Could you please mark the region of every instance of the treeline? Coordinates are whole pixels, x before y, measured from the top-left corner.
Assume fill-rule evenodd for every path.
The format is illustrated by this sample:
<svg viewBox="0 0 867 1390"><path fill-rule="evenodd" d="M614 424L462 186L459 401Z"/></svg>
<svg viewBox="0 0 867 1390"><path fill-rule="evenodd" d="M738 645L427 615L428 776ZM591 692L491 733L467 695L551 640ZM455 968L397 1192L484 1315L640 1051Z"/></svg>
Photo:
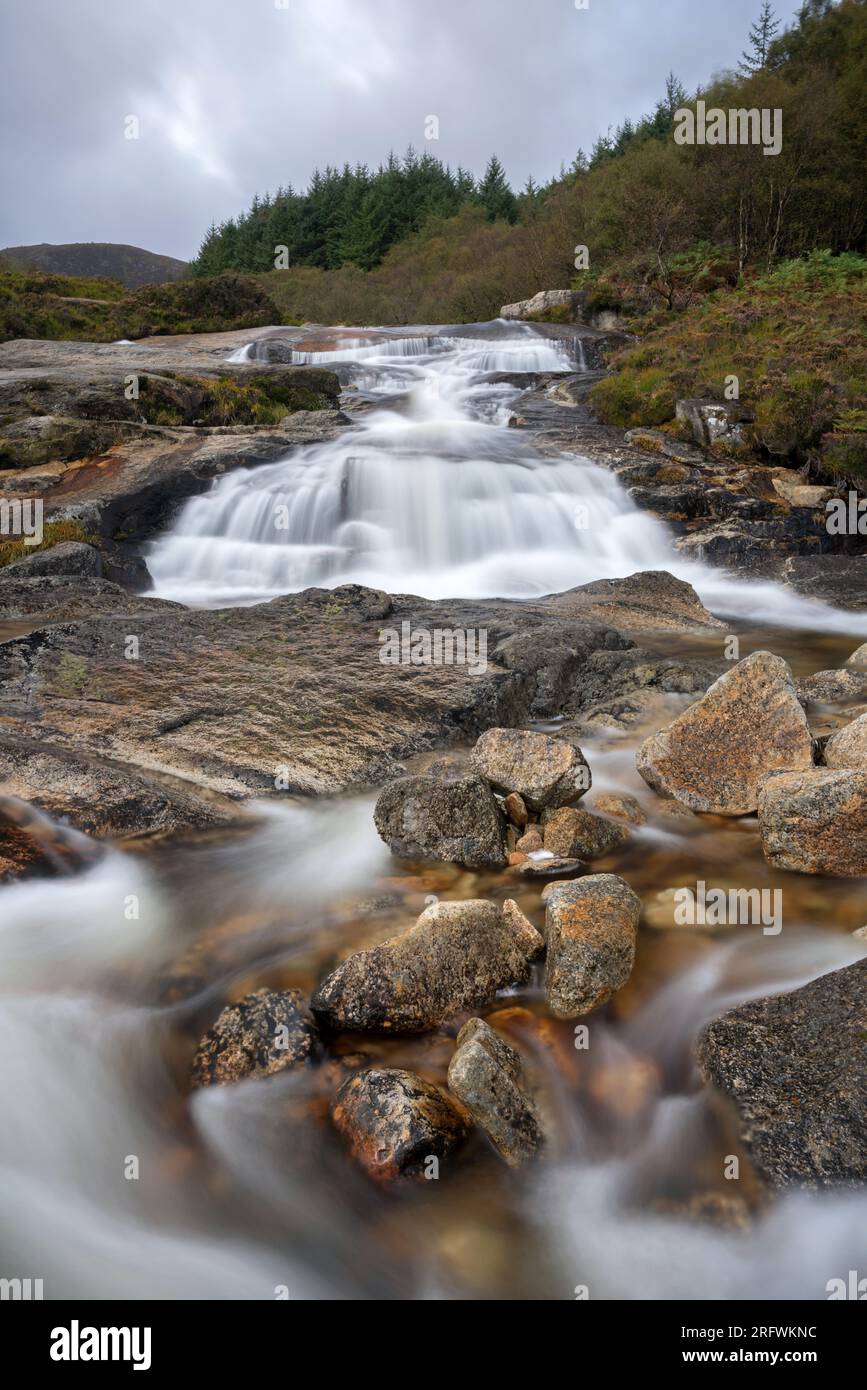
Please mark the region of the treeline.
<svg viewBox="0 0 867 1390"><path fill-rule="evenodd" d="M700 282L705 259L729 260L737 272L764 273L778 262L820 248L837 252L867 250L867 0L806 0L792 28L782 33L769 5L764 3L739 72L725 75L688 99L673 73L650 115L602 136L588 156L579 150L571 166L542 188L531 179L519 196L510 189L499 161L493 158L478 185L464 169L452 172L429 154L390 160L373 174L363 168L317 173L305 195L287 191L256 202L249 213L209 232L194 267L200 276L230 269L274 272L276 248L286 246L288 271L278 272L280 301L287 317L386 322L490 316L503 303L554 286L592 287L599 280L617 282L598 291L613 297L629 284L665 308L680 308ZM675 111L700 99L710 107L782 110L782 152L768 157L760 145L677 145L673 138ZM591 271L575 278L574 247L588 246ZM683 275L684 256L697 268L697 276ZM435 265L434 244L446 261Z"/></svg>
<svg viewBox="0 0 867 1390"><path fill-rule="evenodd" d="M490 221L502 219L514 224L520 207L498 158L493 155L480 182L462 167L454 171L427 152L420 156L411 147L401 160L392 155L375 172L362 165L316 170L305 193L297 193L290 187L263 198L256 196L248 212L209 229L192 267L195 275L210 276L227 270L266 271L300 265L332 270L349 263L366 271L380 264L390 247L419 231L431 217L454 217L464 206L479 206Z"/></svg>

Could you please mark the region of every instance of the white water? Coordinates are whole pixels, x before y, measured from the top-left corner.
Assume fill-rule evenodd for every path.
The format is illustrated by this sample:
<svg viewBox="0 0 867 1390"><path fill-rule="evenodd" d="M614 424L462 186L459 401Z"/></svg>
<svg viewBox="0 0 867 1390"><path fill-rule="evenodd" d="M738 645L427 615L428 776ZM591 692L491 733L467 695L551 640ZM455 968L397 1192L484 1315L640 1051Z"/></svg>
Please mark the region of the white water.
<svg viewBox="0 0 867 1390"><path fill-rule="evenodd" d="M838 613L772 582L748 582L681 558L664 523L637 509L613 474L580 456L541 457L526 432L506 428L519 387L490 381L490 374L580 371L565 342L542 337L529 326L500 321L479 329L482 337L415 335L378 342L352 337L330 352L295 351L295 362L354 363L353 389L382 404L335 440L297 449L275 464L232 472L185 506L171 531L154 545L148 557L156 596L205 607L258 603L283 593L353 582L428 598L530 597L566 590L597 579L622 577L641 570L666 569L691 582L712 611L765 623L855 633L867 632L867 616ZM251 360L256 344L235 352L232 360Z"/></svg>

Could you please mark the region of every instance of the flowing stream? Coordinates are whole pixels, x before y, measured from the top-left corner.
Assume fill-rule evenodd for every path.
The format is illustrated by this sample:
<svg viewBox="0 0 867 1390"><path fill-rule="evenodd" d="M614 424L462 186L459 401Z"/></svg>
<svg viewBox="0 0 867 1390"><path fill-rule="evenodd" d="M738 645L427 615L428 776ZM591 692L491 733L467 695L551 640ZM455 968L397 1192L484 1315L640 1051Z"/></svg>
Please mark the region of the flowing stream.
<svg viewBox="0 0 867 1390"><path fill-rule="evenodd" d="M538 968L528 985L504 994L498 1024L533 1060L555 1135L551 1159L514 1175L475 1136L454 1172L395 1194L375 1189L348 1158L326 1120L339 1069L335 1060L270 1079L186 1095L191 1053L225 1000L263 985L311 990L340 953L392 935L412 921L428 898L513 897L539 923L539 891L503 874L393 861L373 829L371 797L263 805L243 828L106 851L84 871L0 888L0 1275L44 1279L46 1297L275 1298L480 1298L571 1299L585 1285L593 1298L824 1298L826 1280L867 1268L867 1194L796 1194L765 1203L730 1121L698 1083L690 1052L701 1023L742 999L794 987L857 959L866 948L850 934L867 919L860 885L781 874L764 863L755 822L667 818L634 770L636 731L584 743L597 790L619 789L640 798L649 821L597 868L624 874L650 909L665 888L703 878L782 889L786 928L775 938L755 928L679 931L646 928L631 983L592 1020L593 1047L577 1052L572 1025L547 1018ZM730 614L747 650L773 644L803 674L841 659L862 636L864 619L806 602L772 584L748 584L680 560L664 525L636 510L611 474L578 457L543 458L525 433L506 428L520 386L489 374L575 370L564 345L502 323L481 331L348 342L325 357L344 364L359 408L353 428L332 442L299 449L279 463L230 474L188 506L148 559L158 595L195 605L250 604L293 589L352 581L431 596L532 596L644 568L670 568L692 581L714 612ZM337 1053L364 1055L370 1065L407 1066L443 1083L455 1029L416 1038L339 1038ZM740 1155L742 1182L725 1182L719 1156Z"/></svg>

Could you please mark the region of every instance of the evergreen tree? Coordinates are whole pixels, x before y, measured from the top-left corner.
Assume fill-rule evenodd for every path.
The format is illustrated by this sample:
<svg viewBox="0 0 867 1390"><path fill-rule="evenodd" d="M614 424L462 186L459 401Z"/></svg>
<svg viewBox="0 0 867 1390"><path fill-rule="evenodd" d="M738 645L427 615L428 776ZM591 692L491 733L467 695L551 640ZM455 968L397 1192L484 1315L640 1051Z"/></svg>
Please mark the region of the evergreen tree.
<svg viewBox="0 0 867 1390"><path fill-rule="evenodd" d="M496 155L492 155L489 161L478 189L478 201L485 208L487 220L492 222L501 218L513 224L517 219L517 201L508 183L503 166Z"/></svg>
<svg viewBox="0 0 867 1390"><path fill-rule="evenodd" d="M751 75L763 70L767 67L770 47L780 27L780 22L776 17L769 0L763 0L761 11L755 24L751 27L749 35L749 48L743 52L739 68L744 75Z"/></svg>

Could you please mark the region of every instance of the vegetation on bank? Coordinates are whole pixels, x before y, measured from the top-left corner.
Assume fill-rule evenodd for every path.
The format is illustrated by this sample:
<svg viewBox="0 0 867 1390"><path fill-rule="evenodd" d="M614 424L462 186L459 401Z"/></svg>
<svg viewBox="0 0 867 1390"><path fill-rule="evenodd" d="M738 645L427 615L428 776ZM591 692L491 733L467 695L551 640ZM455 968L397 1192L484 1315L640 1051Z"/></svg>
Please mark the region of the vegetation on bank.
<svg viewBox="0 0 867 1390"><path fill-rule="evenodd" d="M40 551L49 549L58 544L73 541L97 545L97 540L85 530L79 522L72 520L60 520L44 523L41 540L35 544L26 544L24 538L10 537L0 538L0 568Z"/></svg>
<svg viewBox="0 0 867 1390"><path fill-rule="evenodd" d="M188 280L143 288L130 293L117 281L24 272L0 265L0 340L35 338L105 342L163 334L205 333L264 326L280 321L277 308L263 286L251 277L228 274L205 280Z"/></svg>
<svg viewBox="0 0 867 1390"><path fill-rule="evenodd" d="M619 351L609 364L616 370L597 384L590 396L594 410L605 423L624 427L672 423L677 398L696 396L724 401L726 378L737 376L739 397L755 413L746 433L752 447L782 463L811 466L814 471L830 476L867 477L867 258L851 253L835 257L828 252L814 252L802 259L783 262L771 273L746 282L733 291L718 291L661 322L658 311L640 325L646 332L638 344Z"/></svg>

